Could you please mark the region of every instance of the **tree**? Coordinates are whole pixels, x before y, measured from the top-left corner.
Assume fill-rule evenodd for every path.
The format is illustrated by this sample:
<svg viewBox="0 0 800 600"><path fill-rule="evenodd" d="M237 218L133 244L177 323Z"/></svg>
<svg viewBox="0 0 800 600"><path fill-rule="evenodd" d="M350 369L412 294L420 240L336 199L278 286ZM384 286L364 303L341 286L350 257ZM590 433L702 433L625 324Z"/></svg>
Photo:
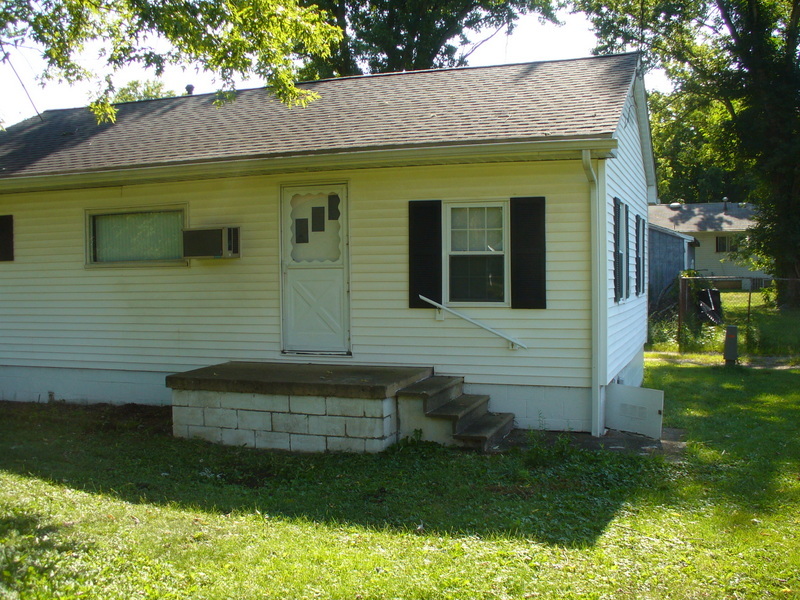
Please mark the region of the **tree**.
<svg viewBox="0 0 800 600"><path fill-rule="evenodd" d="M724 106L718 102L679 91L667 94L656 92L649 95L650 118L654 153L656 159L659 196L662 203L680 202L691 203L717 202L725 197L737 202L752 200L754 192L757 188L752 161L747 160L737 151L737 144L730 126Z"/></svg>
<svg viewBox="0 0 800 600"><path fill-rule="evenodd" d="M307 4L316 4L327 12L329 21L343 31L344 35L328 57L310 56L304 73L310 79L314 78L416 70L430 68L464 66L469 53L470 35L490 29L511 31L520 15L534 12L551 21L557 22L551 0L306 0Z"/></svg>
<svg viewBox="0 0 800 600"><path fill-rule="evenodd" d="M300 6L296 0L158 0L48 0L40 3L27 0L6 0L0 7L0 58L9 61L9 48L33 44L42 49L46 64L44 78L73 82L105 76L105 84L92 108L101 120L113 120L115 112L109 101L114 90L113 75L122 67L135 64L154 71L159 77L167 64L192 65L216 75L223 91L233 91L236 76L259 75L281 100L290 104L302 104L313 99L313 95L294 86L298 53L309 56L326 56L341 37L341 32L327 21L316 8ZM90 44L97 44L103 65L103 73L93 73L80 65L80 54Z"/></svg>
<svg viewBox="0 0 800 600"><path fill-rule="evenodd" d="M724 109L721 118L741 161L751 161L760 187L755 198L758 205L756 224L749 233L747 244L754 254L769 258L774 266L772 274L778 277L800 278L800 14L800 0L689 0L679 3L667 0L575 0L575 6L589 15L600 39L599 53L639 47L645 52L649 66L662 66L681 92L692 98ZM780 290L782 302L800 306L800 285Z"/></svg>
<svg viewBox="0 0 800 600"><path fill-rule="evenodd" d="M171 97L176 96L175 92L168 90L163 82L150 80L146 81L132 80L127 84L115 91L109 102L113 104Z"/></svg>

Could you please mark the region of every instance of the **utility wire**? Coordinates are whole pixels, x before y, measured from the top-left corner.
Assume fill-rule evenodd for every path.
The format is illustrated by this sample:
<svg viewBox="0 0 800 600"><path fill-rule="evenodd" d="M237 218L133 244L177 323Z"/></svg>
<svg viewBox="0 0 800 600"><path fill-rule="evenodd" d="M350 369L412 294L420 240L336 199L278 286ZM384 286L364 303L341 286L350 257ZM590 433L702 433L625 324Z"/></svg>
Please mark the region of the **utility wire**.
<svg viewBox="0 0 800 600"><path fill-rule="evenodd" d="M12 63L10 54L4 48L3 50L4 56L2 61L8 63L18 80L34 110L39 118L43 123L44 120L42 116L29 93L25 84ZM0 48L2 48L2 44L0 42Z"/></svg>

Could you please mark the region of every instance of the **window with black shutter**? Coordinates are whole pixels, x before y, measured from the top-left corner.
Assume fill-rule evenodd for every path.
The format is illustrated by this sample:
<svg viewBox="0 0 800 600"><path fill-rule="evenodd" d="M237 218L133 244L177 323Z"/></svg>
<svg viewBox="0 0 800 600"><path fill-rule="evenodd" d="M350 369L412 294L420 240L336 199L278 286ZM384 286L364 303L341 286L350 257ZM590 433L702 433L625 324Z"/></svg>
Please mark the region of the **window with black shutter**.
<svg viewBox="0 0 800 600"><path fill-rule="evenodd" d="M618 198L614 198L613 203L613 246L614 244L613 257L614 289L614 298L615 302L619 302L622 298L624 293L623 284L623 255L622 220L623 204Z"/></svg>
<svg viewBox="0 0 800 600"><path fill-rule="evenodd" d="M635 222L635 274L636 296L641 295L644 290L644 258L643 254L644 234L643 226L644 220L641 216L637 214Z"/></svg>
<svg viewBox="0 0 800 600"><path fill-rule="evenodd" d="M545 198L536 197L526 198L513 198L505 202L469 203L443 203L439 201L413 201L409 203L409 308L431 308L431 304L419 299L420 294L436 302L461 303L505 304L515 308L546 308Z"/></svg>
<svg viewBox="0 0 800 600"><path fill-rule="evenodd" d="M624 296L629 299L630 295L630 241L629 237L630 221L630 214L629 205L625 204L624 207L623 236L623 242L624 268L622 276L622 283L624 291Z"/></svg>

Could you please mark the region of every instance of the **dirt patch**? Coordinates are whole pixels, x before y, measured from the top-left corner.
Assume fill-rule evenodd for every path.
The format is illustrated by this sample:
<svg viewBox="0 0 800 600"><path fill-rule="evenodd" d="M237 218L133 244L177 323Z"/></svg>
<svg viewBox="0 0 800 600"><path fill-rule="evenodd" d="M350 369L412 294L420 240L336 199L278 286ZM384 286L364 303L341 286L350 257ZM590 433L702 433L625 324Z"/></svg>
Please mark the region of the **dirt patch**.
<svg viewBox="0 0 800 600"><path fill-rule="evenodd" d="M578 448L594 451L622 452L643 455L663 455L667 461L680 461L685 451L684 430L664 427L662 434L662 438L658 440L635 434L613 430L609 430L601 437L595 437L587 433L538 431L533 433L547 445L553 445L565 436L569 438L571 446ZM531 445L531 432L527 430L515 429L503 440L497 451L501 451L516 447L523 449Z"/></svg>

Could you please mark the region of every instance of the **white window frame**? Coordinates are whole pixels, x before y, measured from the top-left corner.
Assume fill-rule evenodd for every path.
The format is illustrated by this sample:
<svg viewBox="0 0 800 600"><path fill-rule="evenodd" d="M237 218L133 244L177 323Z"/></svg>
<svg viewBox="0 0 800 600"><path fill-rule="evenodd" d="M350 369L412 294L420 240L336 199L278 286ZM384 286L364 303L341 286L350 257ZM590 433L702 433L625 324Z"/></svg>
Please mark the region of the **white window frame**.
<svg viewBox="0 0 800 600"><path fill-rule="evenodd" d="M443 245L442 286L444 305L458 307L511 307L510 234L510 199L481 199L479 200L471 200L443 201ZM450 259L451 255L472 256L483 255L492 256L503 255L503 269L504 285L502 302L470 301L450 301ZM487 251L451 251L451 209L456 208L490 208L500 207L503 211L503 221L502 225L503 239L503 253Z"/></svg>
<svg viewBox="0 0 800 600"><path fill-rule="evenodd" d="M93 218L97 216L157 212L175 212L180 211L182 215L182 229L186 229L188 225L188 204L181 204L133 206L107 209L101 208L85 210L85 268L141 268L164 267L185 267L189 265L189 261L183 258L163 260L139 260L107 261L97 262L93 260L94 252L94 241Z"/></svg>
<svg viewBox="0 0 800 600"><path fill-rule="evenodd" d="M734 251L738 250L738 241L735 235L729 234L724 234L722 235L717 235L715 241L715 253L720 254L727 254ZM719 249L720 245L720 240L724 240L724 249L722 250Z"/></svg>

